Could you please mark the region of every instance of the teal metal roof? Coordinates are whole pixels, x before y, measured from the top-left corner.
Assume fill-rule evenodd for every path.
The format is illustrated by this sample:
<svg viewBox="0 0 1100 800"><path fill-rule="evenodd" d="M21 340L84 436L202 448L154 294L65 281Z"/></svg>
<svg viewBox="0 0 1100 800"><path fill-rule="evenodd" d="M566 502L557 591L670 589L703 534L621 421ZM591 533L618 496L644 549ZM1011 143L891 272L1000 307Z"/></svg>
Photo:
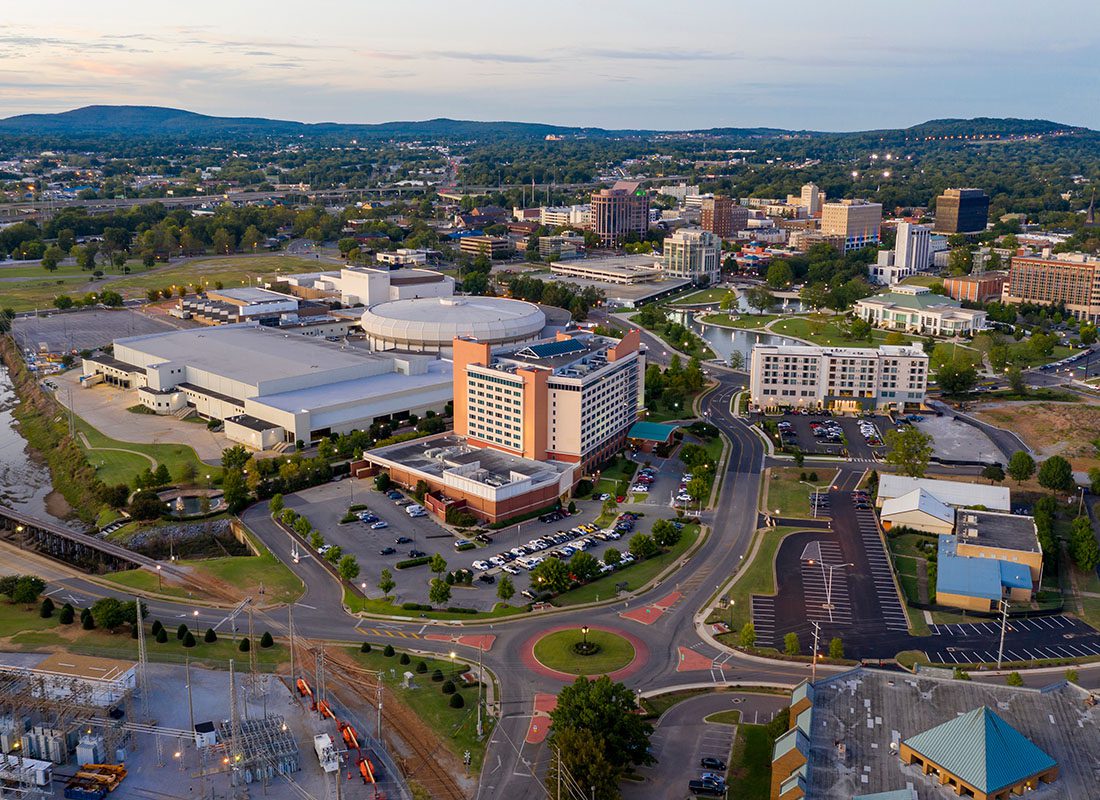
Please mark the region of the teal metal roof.
<svg viewBox="0 0 1100 800"><path fill-rule="evenodd" d="M628 433L628 438L659 442L668 442L677 426L656 423L643 421L638 421L630 429Z"/></svg>
<svg viewBox="0 0 1100 800"><path fill-rule="evenodd" d="M903 741L911 749L982 792L995 793L1056 765L1053 759L987 707L983 706Z"/></svg>

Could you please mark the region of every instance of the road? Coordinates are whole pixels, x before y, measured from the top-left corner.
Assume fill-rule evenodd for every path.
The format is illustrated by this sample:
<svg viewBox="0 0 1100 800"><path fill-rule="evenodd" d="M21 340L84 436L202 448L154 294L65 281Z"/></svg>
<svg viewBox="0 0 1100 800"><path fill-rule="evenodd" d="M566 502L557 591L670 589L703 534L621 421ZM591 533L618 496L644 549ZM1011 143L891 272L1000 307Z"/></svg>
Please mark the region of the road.
<svg viewBox="0 0 1100 800"><path fill-rule="evenodd" d="M535 639L551 628L587 625L627 635L635 644L636 660L615 676L636 690L649 692L685 685L720 686L730 684L794 685L808 676L808 665L752 658L717 645L706 633L701 617L715 591L735 574L745 559L758 523L757 493L765 460L762 440L730 410L731 399L744 385L744 377L717 368L717 387L702 400L705 417L722 431L729 441L729 457L721 475L722 487L716 507L701 514L711 532L696 552L682 563L677 573L642 594L622 596L615 602L598 607L525 615L511 620L456 626L422 620L361 620L343 612L341 588L324 567L310 557L288 565L306 583L306 593L293 609L295 631L314 639L388 643L440 655L456 649L463 658L477 659L478 651L450 638L459 635L495 637L483 654L484 663L499 679L501 717L490 740L477 797L504 798L538 796L534 783L547 763L545 710L565 681L527 659ZM192 626L226 628L226 611L179 602L150 601L150 615L165 622L188 620ZM292 539L271 521L263 504L245 510L243 520L274 554L288 563ZM52 582L50 592L80 605L110 592L84 579L73 577ZM1100 685L1099 667L1079 669L1083 685ZM287 623L286 607L267 610L274 629Z"/></svg>

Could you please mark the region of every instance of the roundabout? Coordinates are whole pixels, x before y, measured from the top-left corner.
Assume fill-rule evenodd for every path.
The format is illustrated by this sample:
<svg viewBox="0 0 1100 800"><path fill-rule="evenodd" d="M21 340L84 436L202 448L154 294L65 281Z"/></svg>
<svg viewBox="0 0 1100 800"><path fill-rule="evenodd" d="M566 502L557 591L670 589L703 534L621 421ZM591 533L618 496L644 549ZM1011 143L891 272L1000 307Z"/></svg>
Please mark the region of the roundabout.
<svg viewBox="0 0 1100 800"><path fill-rule="evenodd" d="M607 674L617 678L632 673L644 664L647 654L644 643L627 633L606 628L585 625L578 627L559 627L528 640L523 649L524 660L530 668L545 675L565 679L575 676L595 676Z"/></svg>

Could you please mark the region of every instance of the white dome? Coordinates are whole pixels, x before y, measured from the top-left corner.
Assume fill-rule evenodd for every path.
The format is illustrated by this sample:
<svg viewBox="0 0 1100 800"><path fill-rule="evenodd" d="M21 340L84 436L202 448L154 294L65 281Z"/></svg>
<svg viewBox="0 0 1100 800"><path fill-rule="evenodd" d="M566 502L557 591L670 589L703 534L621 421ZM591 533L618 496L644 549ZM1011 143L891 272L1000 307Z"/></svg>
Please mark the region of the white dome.
<svg viewBox="0 0 1100 800"><path fill-rule="evenodd" d="M361 324L369 340L380 349L449 351L455 337L471 337L483 342L498 344L524 341L538 337L546 324L545 313L534 304L505 298L471 296L467 297L423 298L389 301L367 307L362 316Z"/></svg>

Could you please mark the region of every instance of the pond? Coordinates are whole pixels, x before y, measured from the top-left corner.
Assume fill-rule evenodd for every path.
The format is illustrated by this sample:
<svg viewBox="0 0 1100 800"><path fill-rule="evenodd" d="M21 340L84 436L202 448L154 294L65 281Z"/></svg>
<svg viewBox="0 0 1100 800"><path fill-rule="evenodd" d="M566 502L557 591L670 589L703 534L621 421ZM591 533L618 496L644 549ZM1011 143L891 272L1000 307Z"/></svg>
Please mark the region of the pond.
<svg viewBox="0 0 1100 800"><path fill-rule="evenodd" d="M211 495L197 494L178 494L171 492L160 493L162 498L168 504L171 515L178 518L184 518L221 510L224 505L223 497L220 492ZM204 499L209 500L204 511Z"/></svg>
<svg viewBox="0 0 1100 800"><path fill-rule="evenodd" d="M683 324L706 341L719 358L728 360L733 352L741 352L746 369L750 361L753 344L786 345L803 344L799 340L758 331L736 329L700 324L690 312L674 312L669 316ZM702 311L700 315L707 313Z"/></svg>

